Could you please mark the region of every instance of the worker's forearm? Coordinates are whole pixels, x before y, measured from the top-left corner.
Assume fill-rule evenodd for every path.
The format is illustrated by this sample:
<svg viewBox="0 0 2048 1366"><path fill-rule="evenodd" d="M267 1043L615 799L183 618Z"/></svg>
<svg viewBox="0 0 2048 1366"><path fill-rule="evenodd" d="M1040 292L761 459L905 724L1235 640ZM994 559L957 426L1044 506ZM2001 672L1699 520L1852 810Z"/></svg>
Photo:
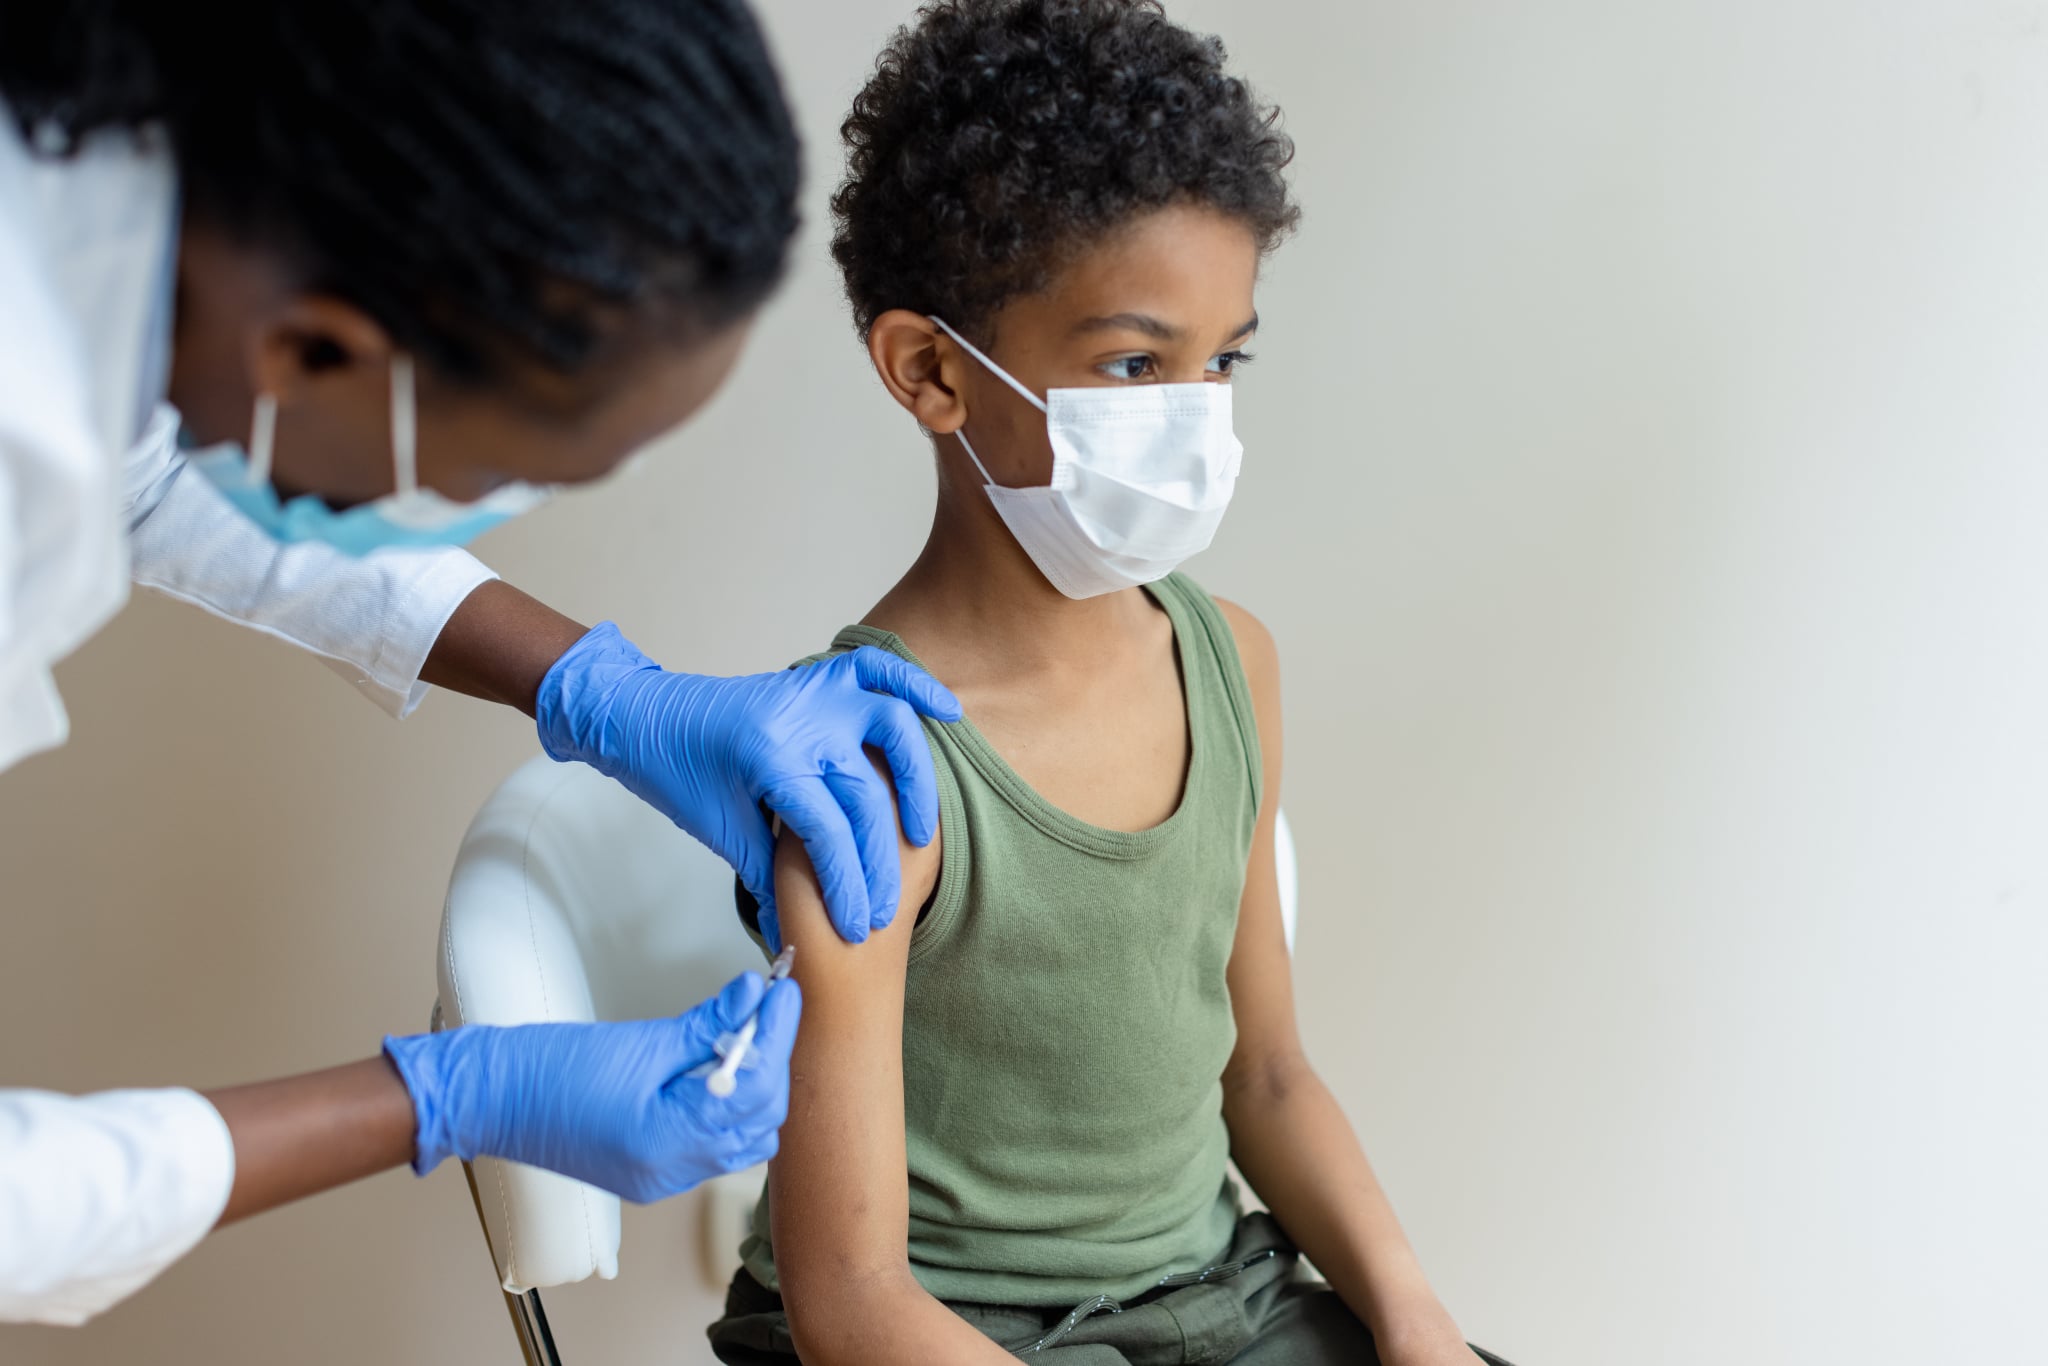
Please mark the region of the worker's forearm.
<svg viewBox="0 0 2048 1366"><path fill-rule="evenodd" d="M539 683L564 652L586 634L587 628L502 580L483 583L460 604L443 629L422 668L421 681L487 700L500 702L533 716Z"/></svg>
<svg viewBox="0 0 2048 1366"><path fill-rule="evenodd" d="M235 1153L235 1173L231 1196L219 1222L222 1226L413 1160L416 1117L412 1098L392 1065L382 1056L314 1073L204 1093L227 1123Z"/></svg>
<svg viewBox="0 0 2048 1366"><path fill-rule="evenodd" d="M1340 1106L1305 1060L1272 1068L1227 1092L1225 1105L1234 1161L1293 1241L1383 1344L1411 1330L1441 1331L1449 1322Z"/></svg>

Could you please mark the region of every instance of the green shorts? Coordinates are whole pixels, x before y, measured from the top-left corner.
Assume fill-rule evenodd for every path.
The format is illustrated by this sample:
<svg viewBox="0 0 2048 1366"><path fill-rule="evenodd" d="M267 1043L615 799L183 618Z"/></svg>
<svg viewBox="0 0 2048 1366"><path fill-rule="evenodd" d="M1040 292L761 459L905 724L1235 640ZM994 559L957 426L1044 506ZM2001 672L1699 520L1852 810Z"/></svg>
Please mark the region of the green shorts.
<svg viewBox="0 0 2048 1366"><path fill-rule="evenodd" d="M949 1302L948 1306L964 1320L1023 1360L1082 1366L1378 1366L1370 1331L1328 1286L1296 1277L1299 1254L1269 1215L1256 1212L1239 1221L1231 1245L1212 1267L1166 1278L1159 1287L1125 1304L1097 1296L1068 1311ZM716 1356L729 1366L784 1366L797 1360L781 1299L742 1269L729 1289L725 1316L707 1330ZM1509 1366L1502 1359L1475 1347L1488 1366Z"/></svg>

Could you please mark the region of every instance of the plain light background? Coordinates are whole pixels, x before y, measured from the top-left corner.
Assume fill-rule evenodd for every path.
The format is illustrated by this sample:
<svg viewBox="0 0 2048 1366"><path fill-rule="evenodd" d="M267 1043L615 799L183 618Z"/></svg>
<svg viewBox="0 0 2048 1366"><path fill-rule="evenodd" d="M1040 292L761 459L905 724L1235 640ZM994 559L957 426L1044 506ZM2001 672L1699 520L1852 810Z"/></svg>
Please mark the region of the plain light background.
<svg viewBox="0 0 2048 1366"><path fill-rule="evenodd" d="M1286 107L1307 219L1262 289L1263 332L1236 407L1248 453L1237 506L1197 575L1265 616L1282 644L1292 748L1286 787L1304 858L1299 1004L1314 1055L1360 1130L1440 1291L1470 1335L1527 1366L2019 1360L2037 1352L2048 1239L2043 1068L2048 846L2048 59L2042 5L2011 0L1555 0L1542 4L1183 0L1174 13L1228 37L1236 64ZM533 745L519 717L451 697L394 726L311 661L187 609L144 599L61 671L76 739L0 780L7 923L0 959L0 1077L59 1088L246 1080L350 1059L426 1022L448 857L477 802ZM871 377L840 307L821 232L842 109L905 0L771 0L767 10L812 150L800 261L724 397L635 480L563 500L481 547L506 576L587 620L609 616L673 666L729 671L779 666L863 611L916 549L928 508L928 454ZM515 1360L459 1171L392 1175L232 1230L86 1331L0 1330L11 1365ZM623 1280L549 1295L570 1361L699 1363L714 1298L698 1283L689 1200L628 1216Z"/></svg>

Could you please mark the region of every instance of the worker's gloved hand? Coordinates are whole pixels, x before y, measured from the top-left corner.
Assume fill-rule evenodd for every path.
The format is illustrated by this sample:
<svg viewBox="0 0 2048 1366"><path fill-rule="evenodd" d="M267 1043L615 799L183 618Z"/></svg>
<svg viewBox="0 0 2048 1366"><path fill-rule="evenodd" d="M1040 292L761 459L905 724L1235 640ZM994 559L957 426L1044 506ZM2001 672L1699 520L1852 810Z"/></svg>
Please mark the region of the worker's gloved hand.
<svg viewBox="0 0 2048 1366"><path fill-rule="evenodd" d="M471 1025L432 1034L384 1040L384 1048L412 1096L416 1120L415 1170L423 1175L447 1156L501 1158L555 1171L642 1203L685 1191L713 1176L754 1166L774 1156L789 1097L789 1061L800 1017L801 994L792 980L765 989L762 976L746 972L709 1001L680 1017L650 1021L536 1024L505 1027ZM762 1011L746 1065L737 1070L733 1094L717 1098L691 1069L715 1060L714 1040L737 1029L758 1003Z"/></svg>
<svg viewBox="0 0 2048 1366"><path fill-rule="evenodd" d="M557 760L578 759L617 779L728 861L761 907L761 928L772 946L781 947L773 897L773 833L762 806L774 811L804 841L833 921L842 938L858 943L897 914L901 874L890 791L862 750L872 744L885 754L897 788L904 834L916 845L929 844L937 828L937 795L932 759L916 713L951 722L962 714L951 693L913 664L869 646L802 669L731 678L666 673L607 622L591 630L553 665L539 687L536 715L542 745Z"/></svg>

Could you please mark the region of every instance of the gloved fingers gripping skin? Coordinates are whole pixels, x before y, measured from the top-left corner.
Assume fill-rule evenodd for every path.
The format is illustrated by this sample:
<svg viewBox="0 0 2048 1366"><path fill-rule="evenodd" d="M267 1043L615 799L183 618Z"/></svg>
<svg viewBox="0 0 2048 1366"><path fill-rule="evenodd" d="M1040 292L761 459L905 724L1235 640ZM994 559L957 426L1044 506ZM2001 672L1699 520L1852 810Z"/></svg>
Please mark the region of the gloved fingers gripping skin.
<svg viewBox="0 0 2048 1366"><path fill-rule="evenodd" d="M916 843L929 843L937 824L935 773L912 710L950 721L961 715L957 698L921 669L890 653L867 646L805 669L731 679L664 672L608 622L586 634L551 667L536 696L536 723L546 752L558 759L577 758L616 778L731 863L761 908L762 933L777 948L781 941L773 887L773 843L756 804L764 800L793 828L809 850L835 929L854 943L865 939L876 916L888 924L902 880L892 841L880 838L886 810L859 756L862 743L882 748L901 801L903 828ZM825 774L834 770L859 776L827 786Z"/></svg>
<svg viewBox="0 0 2048 1366"><path fill-rule="evenodd" d="M863 646L842 657L848 659L861 688L901 699L923 714L947 723L959 720L962 714L961 706L950 690L923 670L898 656L873 646Z"/></svg>
<svg viewBox="0 0 2048 1366"><path fill-rule="evenodd" d="M915 713L903 702L877 697L864 742L881 749L888 763L896 790L904 833L911 843L920 847L929 845L938 828L936 772L930 749Z"/></svg>
<svg viewBox="0 0 2048 1366"><path fill-rule="evenodd" d="M856 944L868 936L870 915L866 876L860 865L851 825L837 798L819 775L796 776L777 785L763 797L774 812L795 832L806 848L826 903L828 915L841 937Z"/></svg>
<svg viewBox="0 0 2048 1366"><path fill-rule="evenodd" d="M737 816L739 841L738 857L732 860L741 883L758 904L760 921L764 928L774 906L774 855L776 835L769 819L757 803L749 803L744 811ZM780 946L778 942L774 947L779 952Z"/></svg>
<svg viewBox="0 0 2048 1366"><path fill-rule="evenodd" d="M822 780L845 814L862 861L868 901L870 931L884 929L894 918L900 898L901 868L894 805L888 786L862 755L855 756L848 767L829 766Z"/></svg>

